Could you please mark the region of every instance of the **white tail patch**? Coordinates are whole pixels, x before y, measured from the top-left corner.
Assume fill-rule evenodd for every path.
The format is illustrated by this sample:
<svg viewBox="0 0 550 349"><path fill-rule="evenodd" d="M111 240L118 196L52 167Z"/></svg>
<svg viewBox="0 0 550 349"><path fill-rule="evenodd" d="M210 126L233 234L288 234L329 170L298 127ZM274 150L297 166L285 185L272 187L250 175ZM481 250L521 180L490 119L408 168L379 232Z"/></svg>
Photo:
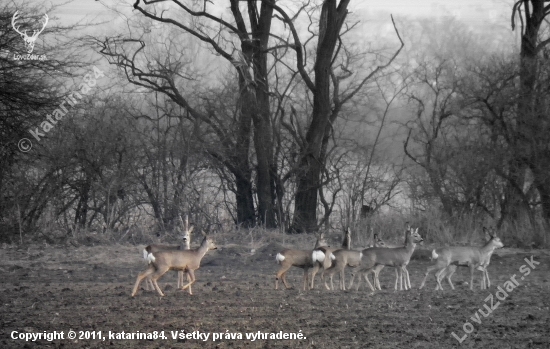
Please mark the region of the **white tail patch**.
<svg viewBox="0 0 550 349"><path fill-rule="evenodd" d="M332 253L330 253L330 256L329 256L331 260L335 260L336 258L334 254Z"/></svg>
<svg viewBox="0 0 550 349"><path fill-rule="evenodd" d="M276 256L276 261L279 263L283 263L281 262L285 260L285 256L280 253L279 252Z"/></svg>
<svg viewBox="0 0 550 349"><path fill-rule="evenodd" d="M312 259L314 263L316 262L323 263L323 262L325 258L325 254L320 250L314 250L312 253Z"/></svg>
<svg viewBox="0 0 550 349"><path fill-rule="evenodd" d="M147 257L148 263L156 262L155 261L156 259L155 258L153 254L154 253L149 253Z"/></svg>
<svg viewBox="0 0 550 349"><path fill-rule="evenodd" d="M148 253L146 249L143 249L143 257L146 261L148 258Z"/></svg>
<svg viewBox="0 0 550 349"><path fill-rule="evenodd" d="M439 256L436 252L435 248L432 252L432 259L437 259Z"/></svg>

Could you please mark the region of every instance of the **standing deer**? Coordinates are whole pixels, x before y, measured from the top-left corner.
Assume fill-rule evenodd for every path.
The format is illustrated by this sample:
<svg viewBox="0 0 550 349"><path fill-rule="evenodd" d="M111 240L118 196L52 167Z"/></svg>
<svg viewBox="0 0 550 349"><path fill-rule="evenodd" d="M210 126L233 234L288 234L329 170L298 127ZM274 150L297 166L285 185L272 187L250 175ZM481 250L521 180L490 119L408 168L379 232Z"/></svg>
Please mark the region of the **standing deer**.
<svg viewBox="0 0 550 349"><path fill-rule="evenodd" d="M194 271L200 268L200 263L202 259L209 250L213 250L217 248L212 238L210 238L203 233L204 238L199 248L192 250L177 250L152 252L147 256L150 263L148 268L143 272L138 275L131 296L135 296L142 280L150 276L153 284L160 296L164 295L157 283L157 280L164 275L167 271L171 270L186 271L189 282L180 289L183 290L188 289L191 296L192 292L191 286L196 282Z"/></svg>
<svg viewBox="0 0 550 349"><path fill-rule="evenodd" d="M152 244L145 247L143 251L143 258L148 261L148 257L150 253L162 251L185 250L190 250L191 234L194 230L194 226L192 223L188 229L184 227L185 231L182 237L182 241L180 245L172 245ZM178 271L178 279L177 288L183 287L184 281L183 282L184 275L184 271ZM146 287L146 290L153 289L153 284L151 279L147 278L145 283Z"/></svg>
<svg viewBox="0 0 550 349"><path fill-rule="evenodd" d="M314 264L312 273L311 288L312 290L314 287L314 283L315 277L317 273L320 269L323 269L323 274L322 272L321 277L324 281L324 270L328 269L332 264L332 253L339 249L326 246L322 246L313 250L312 255L313 262ZM351 250L351 231L348 226L344 231L344 236L341 249Z"/></svg>
<svg viewBox="0 0 550 349"><path fill-rule="evenodd" d="M410 279L407 267L408 264L417 244L424 240L418 232L418 227L415 231L407 224L405 239L405 246L401 247L391 248L376 247L363 250L363 260L361 266L358 271L359 277L357 289L359 288L361 280L361 275L363 275L370 289L374 292L374 289L368 278L368 274L375 273L375 268L379 265L390 266L396 268L397 272L395 286L395 290L397 290L398 279L400 286L400 290L403 290L403 282L404 280L406 290L411 288ZM352 284L355 275L354 274L350 284Z"/></svg>
<svg viewBox="0 0 550 349"><path fill-rule="evenodd" d="M473 290L473 283L474 273L476 269L483 272L481 286L482 289L490 285L487 267L489 265L491 256L496 248L501 248L504 246L500 239L494 234L489 233L485 227L484 231L489 234L490 238L483 247L449 247L432 250L432 258L437 262L428 268L420 288L423 288L430 272L436 269L435 276L437 284L436 290L443 290L441 280L446 276L451 288L454 289L451 278L455 271L457 266L464 266L470 268L470 289Z"/></svg>
<svg viewBox="0 0 550 349"><path fill-rule="evenodd" d="M49 19L47 14L44 15L44 21L40 30L33 30L33 34L30 36L27 35L27 30L23 31L24 32L19 31L19 26L16 27L16 21L19 16L17 10L12 17L12 26L16 32L22 36L24 40L26 50L29 54L33 52L35 42L38 36L45 28L47 24Z"/></svg>
<svg viewBox="0 0 550 349"><path fill-rule="evenodd" d="M381 264L377 264L373 269L373 279L374 287L380 290L381 290L381 288L379 280L379 275L381 271L384 267L385 266ZM377 234L373 234L373 245L369 247L375 247L388 248L397 247L395 246L389 245L384 242ZM348 288L349 290L352 287L354 278L354 274L352 272L352 279ZM397 268L396 270L395 268L396 274L396 278L398 275Z"/></svg>
<svg viewBox="0 0 550 349"><path fill-rule="evenodd" d="M351 250L351 244L348 244L347 249L339 249L329 254L330 259L332 260L332 265L328 268L323 271L322 277L324 281L325 288L329 290L334 290L333 279L334 274L338 272L340 277L339 282L341 290L345 290L345 268L349 266L349 267L353 268L358 266L360 262L362 257L362 251ZM324 278L326 273L330 281L330 289L327 284L327 280Z"/></svg>
<svg viewBox="0 0 550 349"><path fill-rule="evenodd" d="M276 260L281 266L276 275L275 289L278 289L278 283L280 278L287 289L291 288L286 281L286 272L293 266L304 269L303 286L304 292L308 287L308 270L314 267L314 263L312 257L313 250L302 250L286 249L276 254ZM324 234L321 234L316 241L315 248L328 245L324 237Z"/></svg>

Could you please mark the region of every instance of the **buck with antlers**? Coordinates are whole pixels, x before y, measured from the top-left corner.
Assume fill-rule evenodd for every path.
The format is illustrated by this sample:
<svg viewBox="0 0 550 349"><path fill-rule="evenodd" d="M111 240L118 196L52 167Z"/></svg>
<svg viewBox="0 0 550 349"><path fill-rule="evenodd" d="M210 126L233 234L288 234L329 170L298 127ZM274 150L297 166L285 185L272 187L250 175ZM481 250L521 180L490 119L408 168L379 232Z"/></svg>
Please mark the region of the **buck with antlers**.
<svg viewBox="0 0 550 349"><path fill-rule="evenodd" d="M29 54L33 52L35 42L38 36L45 28L47 24L49 19L47 14L44 15L44 21L40 23L42 23L42 28L39 30L33 30L33 34L30 36L27 35L27 30L23 31L24 32L19 31L19 26L16 27L16 22L19 16L17 10L12 17L12 26L16 32L22 36L24 40L26 49Z"/></svg>

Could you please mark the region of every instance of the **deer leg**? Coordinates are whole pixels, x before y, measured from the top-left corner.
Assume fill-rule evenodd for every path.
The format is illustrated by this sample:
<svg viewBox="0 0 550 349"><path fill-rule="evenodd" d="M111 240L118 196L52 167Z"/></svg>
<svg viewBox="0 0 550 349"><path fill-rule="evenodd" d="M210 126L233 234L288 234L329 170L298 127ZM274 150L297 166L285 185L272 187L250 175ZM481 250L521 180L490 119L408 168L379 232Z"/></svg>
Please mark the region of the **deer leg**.
<svg viewBox="0 0 550 349"><path fill-rule="evenodd" d="M470 271L471 277L470 286L470 290L473 290L473 284L475 268L473 264L470 264Z"/></svg>
<svg viewBox="0 0 550 349"><path fill-rule="evenodd" d="M340 289L344 291L345 291L345 267L342 267L340 270Z"/></svg>
<svg viewBox="0 0 550 349"><path fill-rule="evenodd" d="M367 284L373 293L374 291L375 293L375 290L373 286L370 282L368 278L368 276L369 275L365 274L365 279Z"/></svg>
<svg viewBox="0 0 550 349"><path fill-rule="evenodd" d="M313 267L311 278L312 278L311 283L311 289L314 289L314 283L315 277L320 268L320 267L319 263L315 263L315 265Z"/></svg>
<svg viewBox="0 0 550 349"><path fill-rule="evenodd" d="M192 291L191 288L192 284L194 284L196 280L195 278L194 271L190 269L187 271L188 279L188 284L182 287L182 290L189 288L189 294L192 295Z"/></svg>
<svg viewBox="0 0 550 349"><path fill-rule="evenodd" d="M409 273L407 268L404 264L404 266L402 266L402 271L404 272L404 276L405 290L407 290L411 289L410 282Z"/></svg>
<svg viewBox="0 0 550 349"><path fill-rule="evenodd" d="M349 285L348 288L349 289L351 290L352 286L353 285L356 274L356 272L352 272L351 275L351 280ZM359 276L359 283L361 279L361 276ZM357 271L357 273L360 273L360 271ZM358 290L358 287L357 288Z"/></svg>
<svg viewBox="0 0 550 349"><path fill-rule="evenodd" d="M329 286L327 284L327 278L325 278L325 274L327 274L327 275L330 280L332 286L332 275L334 268L334 266L331 266L323 271L322 274L322 278L324 282L324 285L327 290L330 290Z"/></svg>
<svg viewBox="0 0 550 349"><path fill-rule="evenodd" d="M452 265L448 267L448 273L446 277L447 280L452 290L454 290L455 289L451 279L452 275L456 272L457 266L453 265Z"/></svg>
<svg viewBox="0 0 550 349"><path fill-rule="evenodd" d="M155 270L154 266L150 265L145 271L139 274L138 275L132 292L131 295L133 297L135 296L138 290L140 284L144 278L148 278L149 276L155 272Z"/></svg>
<svg viewBox="0 0 550 349"><path fill-rule="evenodd" d="M361 283L361 275L364 277L366 282L367 282L367 287L368 285L370 289L373 293L375 291L374 288L370 282L369 278L369 274L373 274L373 276L375 271L373 268L369 268L371 269L363 270L359 275L359 279L357 283L357 288L359 291L359 286Z"/></svg>
<svg viewBox="0 0 550 349"><path fill-rule="evenodd" d="M366 271L363 269L359 269L354 273L352 273L352 279L348 288L349 289L351 289L354 281L355 276L358 276L357 286L356 287L356 291L358 291L360 287L362 281L362 277L367 277L367 271Z"/></svg>
<svg viewBox="0 0 550 349"><path fill-rule="evenodd" d="M165 274L169 269L169 267L164 267L157 269L151 276L151 280L156 290L162 298L163 295L164 297L164 293L161 290L157 282L157 280Z"/></svg>
<svg viewBox="0 0 550 349"><path fill-rule="evenodd" d="M401 277L402 277L401 271L399 267L395 267L396 276L396 280L395 289L397 292L398 288L398 280L400 284L402 281ZM402 284L401 286L401 291L402 289Z"/></svg>
<svg viewBox="0 0 550 349"><path fill-rule="evenodd" d="M483 282L482 284L485 289L490 287L491 283L490 282L488 271L486 267L485 266L484 271L482 274L483 278Z"/></svg>
<svg viewBox="0 0 550 349"><path fill-rule="evenodd" d="M183 287L184 283L184 272L182 271L178 271L178 284L177 288L179 288Z"/></svg>
<svg viewBox="0 0 550 349"><path fill-rule="evenodd" d="M439 289L442 290L443 290L441 283L441 280L446 270L446 267L445 267L442 269L437 271L435 274L436 281Z"/></svg>
<svg viewBox="0 0 550 349"><path fill-rule="evenodd" d="M291 288L287 285L286 279L286 273L291 266L292 265L282 265L282 266L278 272L277 271L276 278L275 289L278 289L278 282L280 278L287 289Z"/></svg>
<svg viewBox="0 0 550 349"><path fill-rule="evenodd" d="M379 280L379 275L381 271L384 267L384 265L379 264L374 267L374 286L379 290L381 290L381 288Z"/></svg>
<svg viewBox="0 0 550 349"><path fill-rule="evenodd" d="M305 292L308 288L309 280L308 281L309 272L308 274L309 268L304 268L303 283L303 289Z"/></svg>
<svg viewBox="0 0 550 349"><path fill-rule="evenodd" d="M447 273L447 268L445 268L441 277L444 278ZM435 290L438 291L439 289L439 285L437 283L437 279L436 281ZM443 291L443 290L444 289L440 290Z"/></svg>
<svg viewBox="0 0 550 349"><path fill-rule="evenodd" d="M375 282L375 287L371 284L369 279L368 278L368 274L371 274L372 272L374 279L376 274L376 267L369 269L363 273L365 279L367 284L373 293L374 291L375 293L376 281Z"/></svg>
<svg viewBox="0 0 550 349"><path fill-rule="evenodd" d="M430 272L439 268L437 264L428 267L426 272L425 275L424 279L423 279L421 284L419 288L420 289L422 289L425 285L425 283L428 277Z"/></svg>

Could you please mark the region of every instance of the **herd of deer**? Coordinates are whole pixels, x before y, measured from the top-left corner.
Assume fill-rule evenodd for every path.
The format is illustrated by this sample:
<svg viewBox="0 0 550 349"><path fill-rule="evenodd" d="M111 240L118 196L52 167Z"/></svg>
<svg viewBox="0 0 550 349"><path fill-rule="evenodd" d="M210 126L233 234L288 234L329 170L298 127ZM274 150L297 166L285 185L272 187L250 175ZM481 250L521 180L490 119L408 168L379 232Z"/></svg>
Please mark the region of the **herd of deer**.
<svg viewBox="0 0 550 349"><path fill-rule="evenodd" d="M404 246L389 246L375 234L372 247L361 250L351 250L351 232L349 228L345 231L342 248L330 248L322 233L318 238L313 250L302 250L286 249L276 254L276 261L282 266L276 274L275 289L278 289L278 283L280 278L287 289L290 288L286 280L286 274L292 266L304 269L303 290L313 289L316 274L323 269L321 276L326 289L333 290L333 275L339 273L340 289L345 290L345 267L355 268L348 288L352 287L356 275L360 275L356 288L358 290L363 276L371 291L380 290L379 274L385 266L394 267L396 272L395 291L399 282L399 290L411 288L409 273L407 267L417 244L424 240L418 232L418 228L412 229L407 223ZM182 246L162 245L149 245L144 249L143 254L148 263L148 268L138 276L131 295L135 296L142 281L146 278L146 287L152 284L160 296L164 296L156 281L170 270L178 270L178 287L192 294L191 286L195 281L194 271L200 267L201 260L208 251L217 248L213 240L204 234L204 239L198 249L190 249L190 236L194 226L188 228L186 223ZM435 270L436 290L443 290L441 280L445 277L453 290L454 288L451 278L458 266L468 267L470 271L470 288L472 290L475 270L482 271L481 289L490 288L490 281L487 269L494 250L503 247L503 243L496 235L483 228L488 238L486 244L480 247L448 247L433 249L431 258L436 262L428 268L420 286L423 288L430 272ZM184 285L183 279L184 271L187 275L188 283ZM368 274L373 274L374 287L369 280ZM312 279L309 283L309 269L312 269ZM330 288L326 283L330 279Z"/></svg>

